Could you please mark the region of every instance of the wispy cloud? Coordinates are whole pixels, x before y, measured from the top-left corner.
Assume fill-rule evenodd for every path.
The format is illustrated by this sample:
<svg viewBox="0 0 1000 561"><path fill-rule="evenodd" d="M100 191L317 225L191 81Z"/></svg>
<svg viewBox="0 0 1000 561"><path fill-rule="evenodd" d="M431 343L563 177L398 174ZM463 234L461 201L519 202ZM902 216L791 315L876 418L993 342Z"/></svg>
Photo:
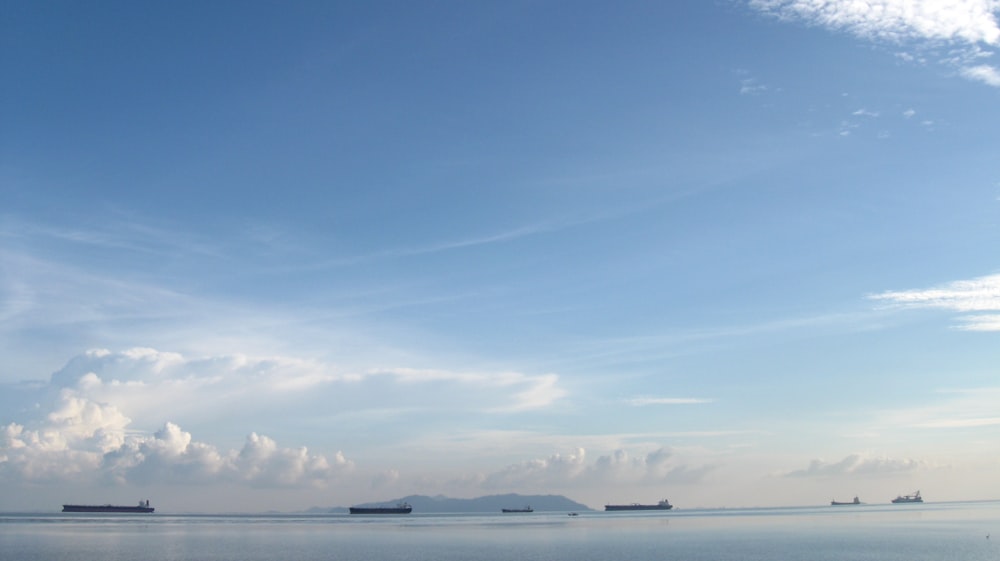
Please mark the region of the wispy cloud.
<svg viewBox="0 0 1000 561"><path fill-rule="evenodd" d="M930 404L882 412L875 421L876 425L898 429L942 429L947 430L992 427L1000 425L1000 418L997 414L1000 409L1000 387L981 387L972 389L952 390L941 390L936 393L943 397L934 399Z"/></svg>
<svg viewBox="0 0 1000 561"><path fill-rule="evenodd" d="M559 227L554 225L540 225L525 226L482 236L464 238L427 244L387 249L366 254L333 259L321 263L318 267L342 266L385 259L424 255L513 241L517 239L549 231Z"/></svg>
<svg viewBox="0 0 1000 561"><path fill-rule="evenodd" d="M905 308L929 308L949 310L962 313L977 312L993 312L1000 311L1000 274L965 280L955 281L938 287L897 291L888 291L868 296L872 300L885 302ZM974 314L963 318L963 324L957 328L972 331L989 331L1000 330L1000 316L992 314L984 315Z"/></svg>
<svg viewBox="0 0 1000 561"><path fill-rule="evenodd" d="M950 50L939 55L940 61L958 66L962 76L1000 88L1000 73L992 66L972 65L972 61L984 56L983 48L996 48L1000 42L1000 29L996 17L1000 4L997 0L955 0L944 2L933 0L869 0L862 2L851 0L749 0L749 6L786 21L801 21L809 24L847 32L865 39L898 43L913 40L925 41L928 48L938 44L948 47L964 44L966 52L960 53Z"/></svg>
<svg viewBox="0 0 1000 561"><path fill-rule="evenodd" d="M741 80L740 95L758 95L763 93L770 89L766 85L759 83L756 79L750 78Z"/></svg>
<svg viewBox="0 0 1000 561"><path fill-rule="evenodd" d="M34 244L39 241L50 241L64 244L76 251L83 247L140 253L179 254L204 256L217 258L222 256L219 245L180 229L154 224L153 219L112 213L106 220L93 224L79 224L71 226L45 223L36 221L26 222L13 215L0 216L0 237Z"/></svg>
<svg viewBox="0 0 1000 561"><path fill-rule="evenodd" d="M715 399L697 398L659 397L641 396L632 398L625 400L629 405L638 407L652 405L678 405L701 404L712 403Z"/></svg>

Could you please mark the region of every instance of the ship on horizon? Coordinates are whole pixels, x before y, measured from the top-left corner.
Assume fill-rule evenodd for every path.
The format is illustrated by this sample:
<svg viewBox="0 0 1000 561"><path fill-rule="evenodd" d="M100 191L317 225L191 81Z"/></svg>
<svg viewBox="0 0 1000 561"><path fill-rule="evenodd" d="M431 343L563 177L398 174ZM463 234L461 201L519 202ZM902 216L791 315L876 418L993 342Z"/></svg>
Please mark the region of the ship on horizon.
<svg viewBox="0 0 1000 561"><path fill-rule="evenodd" d="M400 502L394 507L385 506L367 507L349 507L350 514L408 514L412 512L412 508L410 504L405 502Z"/></svg>
<svg viewBox="0 0 1000 561"><path fill-rule="evenodd" d="M853 501L847 502L839 502L835 500L831 500L831 506L846 505L857 505L864 504L860 502L860 501L858 496L855 496Z"/></svg>
<svg viewBox="0 0 1000 561"><path fill-rule="evenodd" d="M153 513L156 508L150 507L149 500L140 500L138 506L121 506L108 504L102 505L80 505L64 504L62 512L93 513Z"/></svg>
<svg viewBox="0 0 1000 561"><path fill-rule="evenodd" d="M526 505L522 508L502 508L501 513L530 513L534 512L530 505Z"/></svg>
<svg viewBox="0 0 1000 561"><path fill-rule="evenodd" d="M914 494L910 495L902 495L898 496L890 502L897 504L902 503L922 503L923 500L918 489Z"/></svg>
<svg viewBox="0 0 1000 561"><path fill-rule="evenodd" d="M645 504L633 503L625 505L605 505L605 511L636 511L659 510L670 510L674 507L667 499L663 499L656 504L649 505Z"/></svg>

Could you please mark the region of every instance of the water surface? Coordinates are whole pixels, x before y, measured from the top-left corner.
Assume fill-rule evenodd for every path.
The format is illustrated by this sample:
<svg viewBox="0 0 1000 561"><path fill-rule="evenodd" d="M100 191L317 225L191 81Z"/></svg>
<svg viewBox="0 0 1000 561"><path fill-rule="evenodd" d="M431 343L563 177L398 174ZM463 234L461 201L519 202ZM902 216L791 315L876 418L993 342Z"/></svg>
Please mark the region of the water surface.
<svg viewBox="0 0 1000 561"><path fill-rule="evenodd" d="M473 515L414 514L401 516L304 515L192 515L0 514L0 559L74 561L276 560L401 561L417 560L560 561L635 560L649 559L706 561L801 560L1000 561L1000 502L909 505L869 505L834 507L712 510L680 510L650 513L583 513L573 518L564 513Z"/></svg>

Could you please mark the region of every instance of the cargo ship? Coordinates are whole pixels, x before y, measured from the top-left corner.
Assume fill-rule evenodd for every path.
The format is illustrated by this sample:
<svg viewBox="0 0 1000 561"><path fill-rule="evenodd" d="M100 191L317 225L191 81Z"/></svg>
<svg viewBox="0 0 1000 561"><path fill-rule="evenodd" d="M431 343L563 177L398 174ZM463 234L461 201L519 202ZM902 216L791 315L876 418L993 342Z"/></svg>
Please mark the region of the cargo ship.
<svg viewBox="0 0 1000 561"><path fill-rule="evenodd" d="M150 506L149 500L139 501L138 506L120 506L108 504L104 505L76 505L64 504L62 512L91 513L153 513L155 509Z"/></svg>
<svg viewBox="0 0 1000 561"><path fill-rule="evenodd" d="M373 507L349 507L350 514L408 514L412 512L412 508L410 504L403 502L398 504L394 507L383 506Z"/></svg>
<svg viewBox="0 0 1000 561"><path fill-rule="evenodd" d="M846 505L858 505L862 504L860 501L858 496L855 496L853 501L847 502L839 502L835 500L831 501L831 506Z"/></svg>
<svg viewBox="0 0 1000 561"><path fill-rule="evenodd" d="M664 499L653 505L648 505L636 503L625 505L605 505L605 511L635 511L658 510L669 510L673 508L673 505L666 499Z"/></svg>
<svg viewBox="0 0 1000 561"><path fill-rule="evenodd" d="M923 501L919 490L912 495L902 495L897 497L890 502L894 503L922 503Z"/></svg>
<svg viewBox="0 0 1000 561"><path fill-rule="evenodd" d="M526 507L520 508L503 508L501 513L532 513L533 509L528 505L524 506Z"/></svg>

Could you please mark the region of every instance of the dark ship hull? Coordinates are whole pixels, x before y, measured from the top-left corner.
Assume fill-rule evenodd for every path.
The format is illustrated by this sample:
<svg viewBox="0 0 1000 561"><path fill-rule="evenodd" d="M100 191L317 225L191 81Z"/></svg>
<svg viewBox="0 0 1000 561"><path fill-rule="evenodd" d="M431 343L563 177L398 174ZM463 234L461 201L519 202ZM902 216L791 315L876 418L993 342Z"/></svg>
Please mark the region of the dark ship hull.
<svg viewBox="0 0 1000 561"><path fill-rule="evenodd" d="M63 505L63 512L90 513L153 513L156 508L143 506L127 506L105 505Z"/></svg>
<svg viewBox="0 0 1000 561"><path fill-rule="evenodd" d="M667 500L663 500L656 504L648 505L635 503L626 505L605 505L605 511L649 511L670 510L674 507Z"/></svg>
<svg viewBox="0 0 1000 561"><path fill-rule="evenodd" d="M394 507L387 507L383 506L379 507L349 507L350 514L408 514L412 512L412 506L406 503L401 503Z"/></svg>
<svg viewBox="0 0 1000 561"><path fill-rule="evenodd" d="M862 504L857 496L853 501L845 502L831 501L831 506L857 505Z"/></svg>

